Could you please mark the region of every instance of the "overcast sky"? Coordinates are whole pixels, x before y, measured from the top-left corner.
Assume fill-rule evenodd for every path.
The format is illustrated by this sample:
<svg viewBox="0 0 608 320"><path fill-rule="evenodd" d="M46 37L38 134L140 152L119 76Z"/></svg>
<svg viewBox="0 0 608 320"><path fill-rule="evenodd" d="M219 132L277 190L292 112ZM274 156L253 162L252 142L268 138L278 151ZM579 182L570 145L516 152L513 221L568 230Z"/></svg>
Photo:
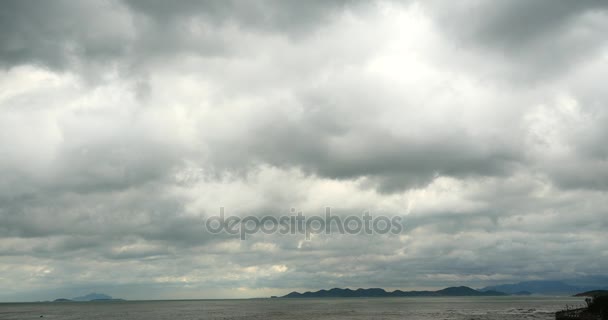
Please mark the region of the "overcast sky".
<svg viewBox="0 0 608 320"><path fill-rule="evenodd" d="M0 301L50 299L75 296L93 291L130 299L251 297L333 287L438 288L454 285L480 286L536 279L566 279L607 275L608 265L608 108L608 3L604 1L330 1L25 1L1 1L0 15ZM377 215L402 216L406 227L400 235L319 235L307 242L302 235L254 235L243 241L228 235L211 235L204 230L203 218L218 214L220 206L230 215L285 215L293 207L307 214L322 214L328 205L336 215L361 215L366 209Z"/></svg>

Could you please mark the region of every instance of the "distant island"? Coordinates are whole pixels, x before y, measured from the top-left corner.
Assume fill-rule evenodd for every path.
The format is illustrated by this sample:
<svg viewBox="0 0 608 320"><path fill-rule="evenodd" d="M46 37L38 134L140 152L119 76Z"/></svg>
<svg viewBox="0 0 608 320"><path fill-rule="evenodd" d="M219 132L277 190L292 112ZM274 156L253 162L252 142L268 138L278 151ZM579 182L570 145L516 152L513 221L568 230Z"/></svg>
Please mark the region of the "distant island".
<svg viewBox="0 0 608 320"><path fill-rule="evenodd" d="M508 295L517 296L540 295L555 295L568 296L582 292L590 297L594 293L608 292L608 281L608 277L589 277L585 278L564 280L540 280L526 281L515 283L494 285L476 289L464 286L455 287L451 287L436 291L405 291L397 290L392 292L388 292L383 289L374 288L370 289L359 289L355 290L335 288L330 290L322 290L314 292L304 292L306 293L293 292L278 298L303 298L342 297L398 297L403 296L407 297L446 296L503 296Z"/></svg>
<svg viewBox="0 0 608 320"><path fill-rule="evenodd" d="M586 292L575 294L574 297L593 297L604 296L608 296L608 290L592 290Z"/></svg>
<svg viewBox="0 0 608 320"><path fill-rule="evenodd" d="M361 297L434 297L457 296L507 296L508 294L502 292L490 290L491 291L480 291L464 286L459 287L449 287L441 290L433 291L407 291L397 290L390 292L380 288L360 289L353 290L349 289L334 288L329 290L321 290L313 292L308 291L303 293L292 292L280 298L338 298Z"/></svg>
<svg viewBox="0 0 608 320"><path fill-rule="evenodd" d="M480 289L480 291L486 291L490 290L502 292L515 295L522 292L528 292L533 294L548 295L572 295L580 292L604 289L608 289L607 279L599 278L596 282L588 281L577 284L570 284L564 281L559 281L541 280L518 282L520 283L505 284L490 286Z"/></svg>
<svg viewBox="0 0 608 320"><path fill-rule="evenodd" d="M52 302L83 302L104 301L125 301L122 299L117 299L105 294L93 293L91 293L84 296L81 296L70 299L62 298L57 299Z"/></svg>

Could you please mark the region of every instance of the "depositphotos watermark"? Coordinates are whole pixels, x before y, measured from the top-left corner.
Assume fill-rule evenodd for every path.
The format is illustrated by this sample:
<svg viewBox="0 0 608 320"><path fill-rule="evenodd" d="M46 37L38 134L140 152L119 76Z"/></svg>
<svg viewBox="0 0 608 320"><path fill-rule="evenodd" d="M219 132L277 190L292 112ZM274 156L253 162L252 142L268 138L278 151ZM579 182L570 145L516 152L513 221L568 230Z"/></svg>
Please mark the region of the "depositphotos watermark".
<svg viewBox="0 0 608 320"><path fill-rule="evenodd" d="M291 215L257 217L259 216L240 216L226 215L223 207L221 207L219 215L206 218L204 224L207 231L212 234L226 233L232 235L239 235L241 240L246 240L247 235L252 235L256 233L289 235L304 234L306 240L310 240L312 235L337 233L342 234L365 234L369 235L378 234L400 234L403 230L402 217L398 216L389 217L381 215L375 217L368 212L364 212L361 217L352 215L343 217L331 214L331 208L325 208L325 216L307 216L291 208Z"/></svg>

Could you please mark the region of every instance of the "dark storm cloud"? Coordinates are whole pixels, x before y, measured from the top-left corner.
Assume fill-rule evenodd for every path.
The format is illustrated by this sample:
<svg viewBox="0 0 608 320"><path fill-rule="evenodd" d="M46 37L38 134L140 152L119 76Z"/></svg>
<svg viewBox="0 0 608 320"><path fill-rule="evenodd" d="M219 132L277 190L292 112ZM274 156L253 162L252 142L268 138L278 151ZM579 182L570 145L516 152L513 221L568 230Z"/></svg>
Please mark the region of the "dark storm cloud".
<svg viewBox="0 0 608 320"><path fill-rule="evenodd" d="M510 79L530 79L534 80L548 77L566 70L596 54L603 44L601 38L606 25L607 4L602 1L517 1L488 2L480 1L469 1L462 4L438 2L430 3L430 11L438 17L437 23L449 34L453 36L453 41L484 50L500 58L513 63L513 70L508 70L506 76Z"/></svg>
<svg viewBox="0 0 608 320"><path fill-rule="evenodd" d="M141 239L147 241L160 241L177 246L203 245L211 236L204 233L202 225L203 211L196 215L189 215L185 213L179 196L158 196L167 193L163 186L152 185L137 189L133 188L120 192L101 192L85 194L61 193L52 193L18 198L11 200L4 200L2 209L0 234L5 237L40 238L67 235L79 238L89 236L97 236L92 240L100 244L110 244L116 240ZM82 245L87 246L92 243L83 240ZM62 249L77 249L70 245Z"/></svg>
<svg viewBox="0 0 608 320"><path fill-rule="evenodd" d="M488 2L470 1L461 14L467 14L476 19L460 27L465 29L472 26L477 27L472 32L481 40L513 51L531 44L549 34L561 33L578 17L586 13L598 10L605 10L606 4L600 1L532 1L508 1ZM457 6L451 7L446 8L458 10Z"/></svg>
<svg viewBox="0 0 608 320"><path fill-rule="evenodd" d="M0 54L0 63L6 67L22 64L33 63L61 69L80 64L121 64L127 68L163 57L190 53L205 56L219 56L230 54L235 45L222 36L223 28L235 27L246 32L264 32L303 36L315 27L328 21L332 14L346 9L353 1L316 1L304 3L297 1L238 2L230 1L177 1L170 3L162 1L119 1L74 3L67 1L41 2L25 0L27 1L4 1L0 22L0 39L3 44Z"/></svg>
<svg viewBox="0 0 608 320"><path fill-rule="evenodd" d="M55 68L65 67L73 59L92 59L111 60L124 53L128 48L126 43L129 30L119 29L128 25L111 25L114 19L113 4L109 2L87 3L72 3L64 1L49 2L27 1L7 1L2 4L0 24L1 28L0 37L3 44L0 54L2 64L8 67L25 63L32 63L46 65Z"/></svg>
<svg viewBox="0 0 608 320"><path fill-rule="evenodd" d="M359 126L354 126L345 132L334 132L336 127L327 132L313 120L303 120L297 123L291 123L276 119L269 119L267 123L260 124L250 137L245 140L225 142L230 145L241 145L221 153L216 161L220 166L228 164L231 160L239 162L234 165L241 165L245 159L254 163L267 163L281 167L300 167L309 172L325 177L340 179L350 179L360 177L370 177L383 191L397 191L409 187L426 185L437 176L453 176L458 177L503 175L510 171L512 165L519 159L518 151L497 141L492 146L484 145L463 131L439 128L435 131L426 132L427 137L419 138L392 135L386 128L374 127L374 122ZM327 112L324 118L339 121L336 115Z"/></svg>
<svg viewBox="0 0 608 320"><path fill-rule="evenodd" d="M212 24L233 24L245 28L252 28L272 32L302 33L313 29L320 24L324 24L328 22L332 14L344 9L357 2L351 0L311 1L304 3L300 1L290 0L286 1L268 0L257 2L223 1L195 1L187 0L170 3L162 1L146 1L128 0L124 2L137 13L142 13L161 23L171 23L178 19L193 17L209 20Z"/></svg>

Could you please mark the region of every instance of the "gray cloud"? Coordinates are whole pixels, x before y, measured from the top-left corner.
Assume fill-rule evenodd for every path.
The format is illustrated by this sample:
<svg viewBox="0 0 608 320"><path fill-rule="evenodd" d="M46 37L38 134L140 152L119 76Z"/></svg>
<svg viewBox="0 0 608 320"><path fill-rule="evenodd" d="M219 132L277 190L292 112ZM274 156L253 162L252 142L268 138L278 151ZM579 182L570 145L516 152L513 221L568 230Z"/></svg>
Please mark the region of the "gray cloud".
<svg viewBox="0 0 608 320"><path fill-rule="evenodd" d="M189 54L216 57L234 54L240 43L226 40L224 33L231 33L238 37L239 33L260 32L273 33L277 31L288 36L304 36L318 25L331 19L333 13L338 13L351 5L350 1L317 1L304 4L298 1L271 1L252 3L225 1L186 1L176 1L170 5L161 1L116 1L73 4L69 2L42 3L34 1L9 1L3 5L1 38L4 45L0 54L0 62L7 67L25 63L32 63L60 69L82 65L95 65L94 72L106 65L117 65L122 68L147 70L147 62L157 63L165 58Z"/></svg>
<svg viewBox="0 0 608 320"><path fill-rule="evenodd" d="M42 3L34 1L9 1L3 4L1 37L3 44L2 52L0 56L4 65L9 66L24 63L34 63L60 68L70 64L71 60L79 58L82 54L84 59L99 59L107 61L128 51L127 42L129 38L129 21L122 16L119 8L113 2L83 3L75 4L61 1L52 3Z"/></svg>
<svg viewBox="0 0 608 320"><path fill-rule="evenodd" d="M607 44L602 34L608 20L604 6L598 2L471 2L455 4L382 1L369 4L348 1L170 2L111 1L86 3L9 1L2 4L0 28L0 184L0 283L5 290L0 300L47 299L99 291L126 298L250 297L284 293L291 290L342 287L430 288L464 284L475 286L530 279L561 279L603 275L608 264L604 235L608 168L606 164L605 59ZM308 242L298 235L253 235L244 242L233 236L206 234L202 221L224 207L232 215L282 215L294 207L309 215L322 214L328 205L337 216L371 213L402 216L406 226L403 235L318 235Z"/></svg>
<svg viewBox="0 0 608 320"><path fill-rule="evenodd" d="M596 1L580 1L576 2L564 1L513 1L487 2L471 1L462 5L447 5L440 2L430 4L431 10L437 17L437 23L453 36L454 41L475 47L497 57L501 60L510 62L509 67L499 74L511 81L515 80L530 79L541 81L574 67L588 58L600 53L604 45L602 41L598 41L606 24L607 7L605 3Z"/></svg>

